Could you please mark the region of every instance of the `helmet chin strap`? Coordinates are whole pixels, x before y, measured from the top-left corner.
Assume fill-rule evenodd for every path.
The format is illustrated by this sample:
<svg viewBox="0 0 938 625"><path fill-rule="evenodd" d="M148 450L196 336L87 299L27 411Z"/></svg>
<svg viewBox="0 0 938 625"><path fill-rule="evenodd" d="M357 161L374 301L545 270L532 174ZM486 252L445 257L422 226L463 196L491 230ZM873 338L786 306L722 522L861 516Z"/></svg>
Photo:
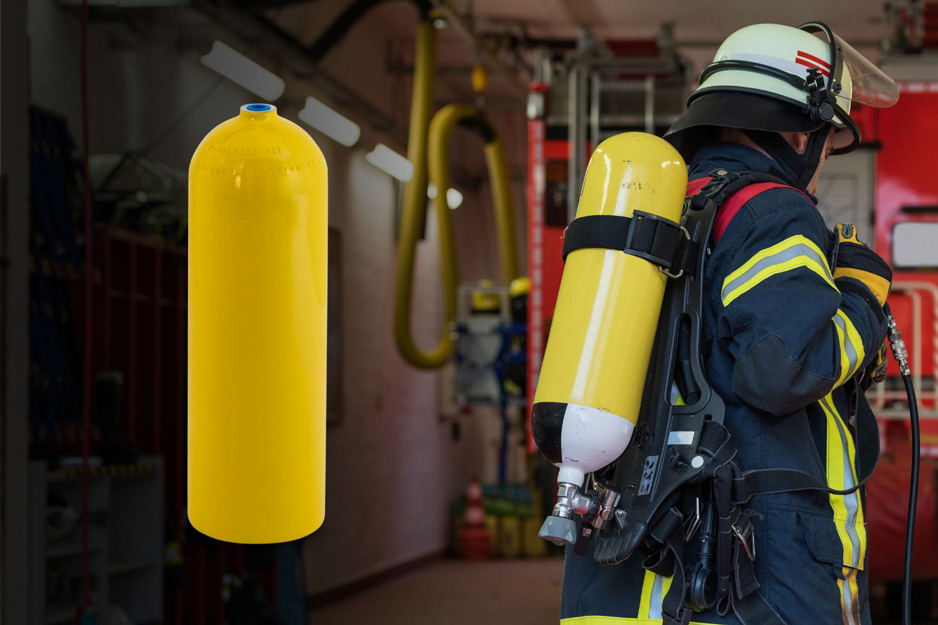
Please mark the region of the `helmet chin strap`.
<svg viewBox="0 0 938 625"><path fill-rule="evenodd" d="M808 143L803 153L798 152L777 132L754 130L743 130L746 136L755 143L777 162L787 167L795 177L797 188L804 190L813 177L818 167L830 127L826 124L820 128L810 133Z"/></svg>

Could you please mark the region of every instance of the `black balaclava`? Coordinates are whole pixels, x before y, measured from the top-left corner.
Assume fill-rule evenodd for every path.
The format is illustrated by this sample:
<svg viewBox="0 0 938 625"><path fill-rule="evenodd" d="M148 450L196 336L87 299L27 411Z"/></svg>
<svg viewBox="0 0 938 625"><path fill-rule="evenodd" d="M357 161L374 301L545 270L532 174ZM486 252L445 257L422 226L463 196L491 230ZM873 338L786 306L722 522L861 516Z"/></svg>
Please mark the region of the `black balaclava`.
<svg viewBox="0 0 938 625"><path fill-rule="evenodd" d="M804 153L798 153L778 132L751 130L744 130L745 135L749 138L780 164L791 170L795 177L795 186L804 191L818 168L829 131L829 125L825 124L810 133L808 143Z"/></svg>

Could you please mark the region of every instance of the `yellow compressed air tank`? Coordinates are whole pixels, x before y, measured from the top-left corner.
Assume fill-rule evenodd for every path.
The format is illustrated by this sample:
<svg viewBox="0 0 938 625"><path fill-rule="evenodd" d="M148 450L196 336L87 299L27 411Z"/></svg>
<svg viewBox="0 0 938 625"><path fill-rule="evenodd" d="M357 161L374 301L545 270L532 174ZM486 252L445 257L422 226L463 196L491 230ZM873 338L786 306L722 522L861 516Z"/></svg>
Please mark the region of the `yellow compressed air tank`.
<svg viewBox="0 0 938 625"><path fill-rule="evenodd" d="M297 539L318 529L324 519L327 301L327 167L322 153L310 136L297 125L278 116L275 106L251 103L241 108L240 115L217 126L202 140L191 161L189 174L188 439L188 515L195 529L220 540L242 543L273 543Z"/></svg>
<svg viewBox="0 0 938 625"><path fill-rule="evenodd" d="M567 257L533 404L532 429L537 445L560 470L558 482L582 487L585 475L615 461L627 447L638 415L667 278L660 268L648 260L618 250L589 248L572 251ZM687 174L685 164L676 150L660 138L644 133L621 133L602 142L593 153L584 180L576 216L607 215L631 217L637 209L679 223L686 190Z"/></svg>

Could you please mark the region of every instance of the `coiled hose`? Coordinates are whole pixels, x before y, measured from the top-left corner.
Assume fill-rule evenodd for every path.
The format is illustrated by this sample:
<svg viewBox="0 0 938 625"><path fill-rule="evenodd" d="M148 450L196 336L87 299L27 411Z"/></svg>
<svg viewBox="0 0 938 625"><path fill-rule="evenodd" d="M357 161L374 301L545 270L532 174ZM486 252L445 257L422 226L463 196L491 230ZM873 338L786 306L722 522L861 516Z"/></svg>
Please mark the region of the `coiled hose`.
<svg viewBox="0 0 938 625"><path fill-rule="evenodd" d="M485 145L485 154L492 190L503 282L507 284L521 275L518 266L517 245L510 173L501 141L497 137Z"/></svg>
<svg viewBox="0 0 938 625"><path fill-rule="evenodd" d="M408 158L414 167L412 177L405 185L403 209L398 247L394 308L394 337L400 353L409 364L422 369L432 369L442 366L451 358L455 345L451 333L456 317L456 265L451 231L443 233L448 224L447 219L440 219L440 262L443 279L444 323L437 345L428 351L422 351L414 342L410 326L413 273L417 241L423 226L426 209L428 132L433 103L433 85L436 51L436 33L431 21L423 19L418 27L412 101L408 142ZM438 216L447 210L445 202L436 202Z"/></svg>
<svg viewBox="0 0 938 625"><path fill-rule="evenodd" d="M408 156L414 168L413 176L405 187L404 205L398 249L398 263L395 290L395 339L402 357L413 366L424 369L439 368L452 357L454 350L453 330L457 312L457 287L459 279L452 222L446 192L451 186L448 156L452 130L457 125L463 125L478 133L485 143L484 151L492 188L502 275L506 284L518 276L517 249L510 175L502 145L491 126L474 107L451 105L443 107L428 124L433 90L432 73L435 62L435 31L430 23L422 22L418 32ZM443 327L437 345L429 351L423 351L416 345L411 332L410 319L414 264L417 242L425 218L428 169L430 179L438 190L434 205L439 235L441 277L445 315Z"/></svg>
<svg viewBox="0 0 938 625"><path fill-rule="evenodd" d="M513 210L511 182L503 147L490 123L473 107L454 105L448 105L439 110L431 122L429 132L428 163L430 180L438 190L435 205L445 209L437 211L442 244L444 240L455 250L455 244L452 239L451 217L445 192L440 190L449 189L451 185L448 155L453 127L459 124L479 134L485 144L484 152L491 183L502 278L503 283L509 283L518 276L517 246ZM458 270L454 270L454 276L458 277Z"/></svg>

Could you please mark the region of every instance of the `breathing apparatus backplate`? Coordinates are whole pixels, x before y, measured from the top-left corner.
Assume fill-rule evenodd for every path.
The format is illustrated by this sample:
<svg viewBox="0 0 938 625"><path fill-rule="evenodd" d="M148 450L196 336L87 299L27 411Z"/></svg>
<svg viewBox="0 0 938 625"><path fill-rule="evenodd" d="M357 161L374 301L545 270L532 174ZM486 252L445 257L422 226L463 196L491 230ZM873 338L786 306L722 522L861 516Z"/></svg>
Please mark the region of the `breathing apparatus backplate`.
<svg viewBox="0 0 938 625"><path fill-rule="evenodd" d="M682 485L699 475L706 461L696 453L705 420L723 421L723 401L710 388L703 374L699 350L701 339L702 266L715 214L714 202L709 202L696 211L686 204L682 222L692 240L698 243L696 276L690 274L668 282L661 320L658 326L652 360L637 424L631 443L617 463L612 485L621 495L619 507L627 512L622 524L615 524L598 538L593 557L602 564L614 564L628 558L655 527L664 506ZM688 362L699 398L693 405L676 405L671 401L672 383L679 359ZM690 341L680 341L681 333L689 333ZM691 348L689 354L679 354L682 346Z"/></svg>
<svg viewBox="0 0 938 625"><path fill-rule="evenodd" d="M780 182L776 177L760 172L729 172L720 170L712 173L710 181L685 201L682 223L695 247L694 271L668 282L640 412L631 443L615 464L610 486L622 495L617 509L623 511L596 540L593 557L601 564L613 564L624 561L653 534L686 484L712 477L715 459L725 463L722 446L729 436L723 427L724 403L706 379L701 352L703 337L704 266L708 253L717 211L724 200L750 184L761 182ZM674 385L687 404L671 401Z"/></svg>

